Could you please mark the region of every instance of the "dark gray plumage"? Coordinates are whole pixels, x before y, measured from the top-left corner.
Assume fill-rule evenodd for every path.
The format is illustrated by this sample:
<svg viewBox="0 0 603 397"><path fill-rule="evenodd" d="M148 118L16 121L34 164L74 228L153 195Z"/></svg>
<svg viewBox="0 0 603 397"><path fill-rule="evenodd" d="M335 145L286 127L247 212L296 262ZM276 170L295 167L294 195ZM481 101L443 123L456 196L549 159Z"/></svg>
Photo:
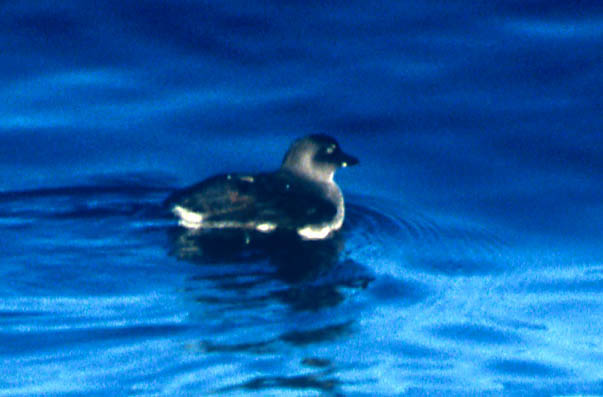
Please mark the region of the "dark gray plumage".
<svg viewBox="0 0 603 397"><path fill-rule="evenodd" d="M342 192L332 179L337 168L357 164L357 159L344 153L334 139L325 135L310 135L294 142L286 153L280 169L272 173L265 173L253 175L239 174L218 175L175 193L165 201L179 220L180 225L192 229L235 229L254 230L265 233L281 230L295 230L303 239L322 239L328 237L342 226L345 211Z"/></svg>

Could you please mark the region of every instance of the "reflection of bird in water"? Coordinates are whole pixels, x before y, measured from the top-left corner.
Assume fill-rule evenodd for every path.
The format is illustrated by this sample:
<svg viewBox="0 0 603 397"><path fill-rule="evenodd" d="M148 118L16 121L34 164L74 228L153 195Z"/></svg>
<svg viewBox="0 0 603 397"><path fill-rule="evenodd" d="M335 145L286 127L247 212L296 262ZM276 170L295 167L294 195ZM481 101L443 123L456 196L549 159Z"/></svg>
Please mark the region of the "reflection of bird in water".
<svg viewBox="0 0 603 397"><path fill-rule="evenodd" d="M334 139L325 135L313 135L294 141L285 156L280 169L274 172L254 175L240 174L231 174L214 176L200 183L172 194L166 201L170 209L179 219L179 225L191 230L240 230L245 232L246 240L254 233L270 234L276 232L292 232L306 240L320 240L331 237L342 226L345 212L343 196L333 177L338 168L356 164L358 159L344 153Z"/></svg>
<svg viewBox="0 0 603 397"><path fill-rule="evenodd" d="M308 241L300 239L296 234L283 232L266 235L259 234L250 240L245 231L233 230L226 230L207 232L192 231L185 229L177 229L172 232L173 254L181 259L198 264L208 264L231 263L266 260L277 269L277 277L289 282L302 281L315 278L323 270L335 265L339 260L344 244L342 236L338 234L329 239L317 241Z"/></svg>
<svg viewBox="0 0 603 397"><path fill-rule="evenodd" d="M339 288L365 289L374 278L369 269L349 259L340 260L344 245L344 237L339 233L331 238L317 241L309 241L301 239L294 233L278 233L267 235L259 235L248 241L244 231L236 230L206 232L192 231L181 228L171 229L172 254L182 260L202 266L203 270L195 277L195 281L208 280L220 289L236 290L241 289L250 289L260 285L271 279L286 283L277 290L266 291L270 296L287 304L296 310L315 310L319 308L337 305L345 299ZM213 304L220 300L219 295L212 298ZM235 264L235 268L218 265Z"/></svg>

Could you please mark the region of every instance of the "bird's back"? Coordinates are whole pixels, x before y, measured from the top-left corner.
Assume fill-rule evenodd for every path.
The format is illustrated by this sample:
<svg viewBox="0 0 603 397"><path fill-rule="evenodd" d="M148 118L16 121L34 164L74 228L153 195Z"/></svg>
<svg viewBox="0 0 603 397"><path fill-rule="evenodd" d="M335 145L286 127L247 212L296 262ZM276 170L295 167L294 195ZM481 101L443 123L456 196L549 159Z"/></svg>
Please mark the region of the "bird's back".
<svg viewBox="0 0 603 397"><path fill-rule="evenodd" d="M196 219L199 227L216 228L253 228L271 230L275 228L297 229L306 225L328 222L335 217L337 210L336 203L331 202L323 193L320 186L296 178L284 173L276 173L252 175L232 174L214 176L200 183L178 192L168 198L167 203L174 212L181 211L180 216L187 214Z"/></svg>

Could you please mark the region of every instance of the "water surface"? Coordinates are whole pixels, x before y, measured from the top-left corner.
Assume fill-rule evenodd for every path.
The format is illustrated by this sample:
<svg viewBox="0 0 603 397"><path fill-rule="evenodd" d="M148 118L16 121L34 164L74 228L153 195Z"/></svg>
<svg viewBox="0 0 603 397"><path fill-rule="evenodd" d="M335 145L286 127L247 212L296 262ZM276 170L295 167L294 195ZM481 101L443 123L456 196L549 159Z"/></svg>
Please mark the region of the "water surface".
<svg viewBox="0 0 603 397"><path fill-rule="evenodd" d="M185 0L169 2L149 0L94 3L77 1L0 2L0 150L0 363L0 395L448 395L603 395L603 195L602 82L603 9L599 2L512 1L477 4L462 1L388 2L231 2L224 4ZM220 172L276 169L291 140L314 131L336 136L344 150L359 157L361 163L336 175L348 203L344 231L335 240L318 244L271 243L242 255L211 242L205 245L179 228L160 204L174 190Z"/></svg>

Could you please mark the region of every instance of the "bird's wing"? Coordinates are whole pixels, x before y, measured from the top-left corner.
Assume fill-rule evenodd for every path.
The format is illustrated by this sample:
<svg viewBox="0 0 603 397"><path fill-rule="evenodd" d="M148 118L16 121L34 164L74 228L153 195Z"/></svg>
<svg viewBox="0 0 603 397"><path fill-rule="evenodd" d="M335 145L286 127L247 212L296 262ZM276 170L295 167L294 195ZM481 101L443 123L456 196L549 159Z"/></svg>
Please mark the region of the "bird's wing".
<svg viewBox="0 0 603 397"><path fill-rule="evenodd" d="M182 190L176 192L169 197L166 202L170 207L179 206L184 208L189 211L210 216L216 216L222 214L248 210L250 207L251 192L249 188L250 184L244 180L230 174L228 175L218 175L207 179L199 183Z"/></svg>
<svg viewBox="0 0 603 397"><path fill-rule="evenodd" d="M182 191L176 193L167 200L171 207L178 205L196 213L203 214L205 221L214 222L229 222L234 221L242 223L271 223L281 227L295 229L306 225L327 222L335 216L337 210L334 204L322 197L318 192L301 183L272 174L246 175L232 174L213 177Z"/></svg>

